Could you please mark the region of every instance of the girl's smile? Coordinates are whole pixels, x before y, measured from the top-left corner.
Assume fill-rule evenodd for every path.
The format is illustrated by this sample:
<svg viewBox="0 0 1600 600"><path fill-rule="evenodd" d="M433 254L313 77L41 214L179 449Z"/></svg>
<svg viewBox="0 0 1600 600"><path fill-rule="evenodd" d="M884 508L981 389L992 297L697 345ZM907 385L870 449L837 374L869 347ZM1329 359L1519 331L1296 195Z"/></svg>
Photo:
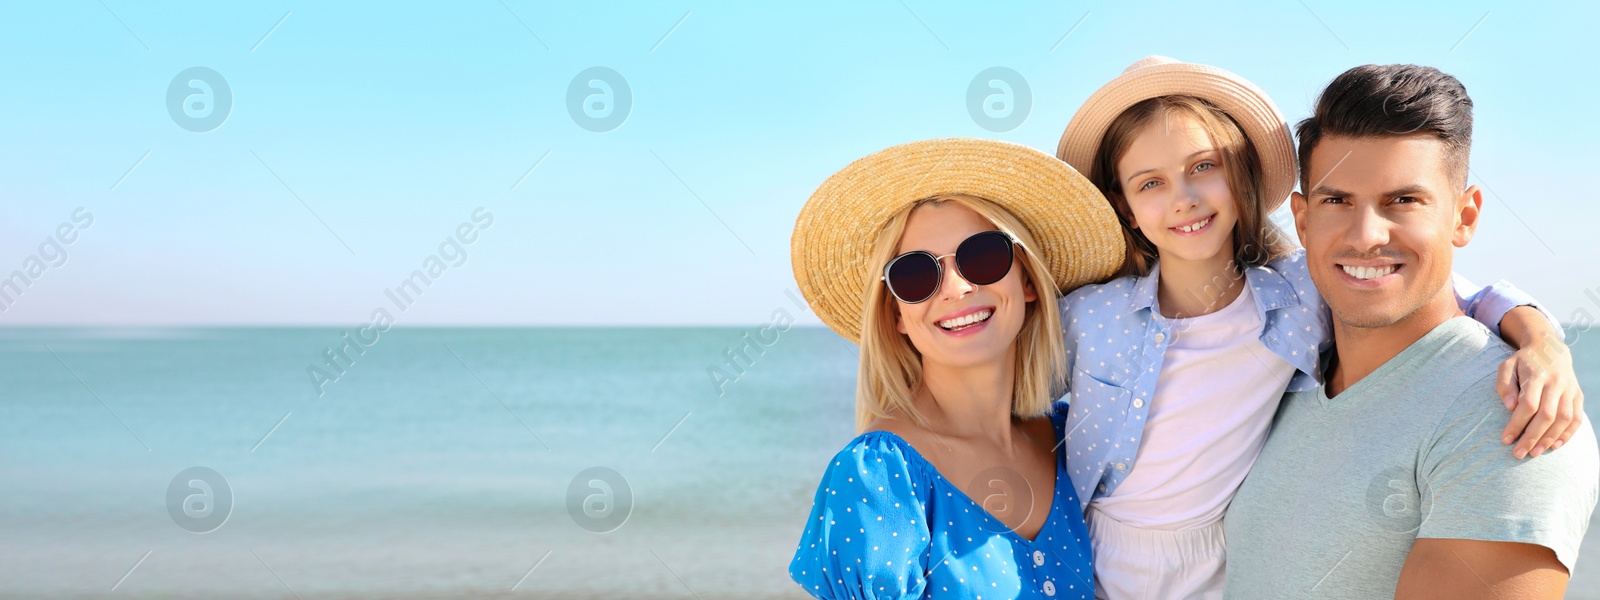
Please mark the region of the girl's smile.
<svg viewBox="0 0 1600 600"><path fill-rule="evenodd" d="M1178 236L1189 236L1198 235L1207 230L1215 220L1216 215L1212 214L1196 219L1192 219L1177 226L1167 228Z"/></svg>

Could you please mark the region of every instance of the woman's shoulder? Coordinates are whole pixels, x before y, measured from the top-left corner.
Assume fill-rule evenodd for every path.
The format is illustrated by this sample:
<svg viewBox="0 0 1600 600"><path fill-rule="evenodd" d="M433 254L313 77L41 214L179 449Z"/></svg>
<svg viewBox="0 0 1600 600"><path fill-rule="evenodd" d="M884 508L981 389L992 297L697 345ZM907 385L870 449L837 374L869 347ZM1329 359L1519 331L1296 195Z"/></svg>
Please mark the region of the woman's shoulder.
<svg viewBox="0 0 1600 600"><path fill-rule="evenodd" d="M884 430L868 430L847 443L831 460L811 504L811 513L789 566L789 578L817 597L859 598L866 597L915 597L919 595L886 593L879 584L893 580L908 590L920 589L931 539L930 520L928 513L930 479L921 465L922 458L900 437Z"/></svg>
<svg viewBox="0 0 1600 600"><path fill-rule="evenodd" d="M790 578L817 597L918 597L925 577L926 555L932 537L928 513L930 480L919 456L903 439L889 431L868 431L854 438L832 458L815 495L810 515L789 568ZM886 591L883 586L892 581L897 588Z"/></svg>
<svg viewBox="0 0 1600 600"><path fill-rule="evenodd" d="M1070 408L1070 402L1058 400L1053 402L1047 415L1054 437L1054 441L1058 445L1061 440L1065 437L1065 423L1068 417Z"/></svg>
<svg viewBox="0 0 1600 600"><path fill-rule="evenodd" d="M874 460L887 457L899 463L910 464L913 458L921 458L914 455L915 450L911 448L909 442L893 428L874 424L847 443L835 456L836 461L842 459L859 460L855 457L872 457Z"/></svg>
<svg viewBox="0 0 1600 600"><path fill-rule="evenodd" d="M832 457L823 479L823 485L835 490L846 489L876 494L900 495L909 492L920 497L928 482L928 463L905 438L890 429L868 429L848 443Z"/></svg>

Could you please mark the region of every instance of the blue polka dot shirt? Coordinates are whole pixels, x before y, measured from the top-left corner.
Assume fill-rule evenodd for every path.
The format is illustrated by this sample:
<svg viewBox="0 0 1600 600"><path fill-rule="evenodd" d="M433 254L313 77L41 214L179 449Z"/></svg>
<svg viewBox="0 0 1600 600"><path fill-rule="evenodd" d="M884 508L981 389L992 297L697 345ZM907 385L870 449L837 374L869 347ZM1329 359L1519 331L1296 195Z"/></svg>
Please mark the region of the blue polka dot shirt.
<svg viewBox="0 0 1600 600"><path fill-rule="evenodd" d="M877 431L858 436L832 459L816 493L812 509L789 569L794 581L816 598L950 598L973 599L1054 598L1093 599L1089 536L1064 463L1057 461L1056 489L1047 519L1034 540L1028 540L1011 530L945 478L906 441L893 433ZM1057 404L1051 415L1057 441L1062 439L1066 404Z"/></svg>

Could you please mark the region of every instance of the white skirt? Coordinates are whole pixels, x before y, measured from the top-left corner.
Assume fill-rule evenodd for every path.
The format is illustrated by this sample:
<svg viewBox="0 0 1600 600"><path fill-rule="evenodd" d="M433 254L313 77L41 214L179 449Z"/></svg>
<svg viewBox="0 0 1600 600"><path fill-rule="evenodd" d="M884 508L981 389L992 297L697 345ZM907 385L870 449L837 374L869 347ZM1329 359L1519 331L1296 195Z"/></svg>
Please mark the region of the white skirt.
<svg viewBox="0 0 1600 600"><path fill-rule="evenodd" d="M1222 520L1198 529L1182 531L1147 529L1129 526L1107 516L1091 505L1085 515L1092 543L1096 598L1102 600L1222 599L1225 578L1226 548Z"/></svg>

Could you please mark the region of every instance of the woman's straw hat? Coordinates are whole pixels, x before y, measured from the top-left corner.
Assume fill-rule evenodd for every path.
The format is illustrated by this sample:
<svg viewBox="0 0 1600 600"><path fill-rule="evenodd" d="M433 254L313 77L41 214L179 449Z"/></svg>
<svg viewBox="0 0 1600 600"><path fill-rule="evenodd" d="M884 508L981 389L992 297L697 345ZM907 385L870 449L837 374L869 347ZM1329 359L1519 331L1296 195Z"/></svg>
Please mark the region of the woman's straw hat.
<svg viewBox="0 0 1600 600"><path fill-rule="evenodd" d="M1047 154L1025 146L995 140L951 138L915 142L888 148L853 162L824 181L800 211L791 242L791 259L797 282L810 307L833 331L853 342L858 342L868 282L879 286L880 264L868 264L871 247L890 217L918 201L945 195L961 194L983 198L1004 207L1025 225L1040 247L1024 249L1042 258L1062 294L1084 284L1105 280L1119 271L1126 253L1116 215L1099 191L1073 168Z"/></svg>
<svg viewBox="0 0 1600 600"><path fill-rule="evenodd" d="M1262 165L1262 200L1267 212L1273 211L1287 199L1295 185L1297 165L1290 131L1281 113L1265 92L1250 82L1230 72L1211 66L1180 62L1164 56L1150 56L1133 63L1118 77L1100 88L1082 105L1066 127L1058 146L1057 157L1084 173L1089 173L1104 134L1113 120L1128 108L1147 99L1171 95L1189 95L1208 101L1226 113L1237 123L1256 149Z"/></svg>

